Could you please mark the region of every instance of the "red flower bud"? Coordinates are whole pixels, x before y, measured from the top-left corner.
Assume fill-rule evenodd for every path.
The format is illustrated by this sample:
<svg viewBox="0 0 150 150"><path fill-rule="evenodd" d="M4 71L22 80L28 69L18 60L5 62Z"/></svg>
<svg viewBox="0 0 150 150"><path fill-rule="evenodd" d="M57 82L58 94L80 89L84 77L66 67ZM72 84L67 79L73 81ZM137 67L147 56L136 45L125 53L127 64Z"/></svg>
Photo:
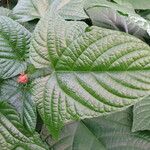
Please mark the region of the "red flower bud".
<svg viewBox="0 0 150 150"><path fill-rule="evenodd" d="M27 74L23 73L21 73L18 77L17 82L19 83L23 83L24 84L28 82L28 78Z"/></svg>

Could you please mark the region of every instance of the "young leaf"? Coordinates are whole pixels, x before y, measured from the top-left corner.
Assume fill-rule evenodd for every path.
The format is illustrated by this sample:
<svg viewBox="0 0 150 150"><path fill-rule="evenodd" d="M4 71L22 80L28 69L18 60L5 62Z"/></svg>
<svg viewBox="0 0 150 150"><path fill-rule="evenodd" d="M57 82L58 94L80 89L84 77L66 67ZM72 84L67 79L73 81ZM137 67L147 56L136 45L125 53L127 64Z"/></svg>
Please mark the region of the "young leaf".
<svg viewBox="0 0 150 150"><path fill-rule="evenodd" d="M20 114L21 120L25 127L33 134L35 132L36 120L36 107L32 99L31 98L31 89L28 87L26 87L30 85L22 85L18 83L17 82L17 78L12 79L5 80L1 83L0 90L0 97L1 99L6 101L15 107L16 111Z"/></svg>
<svg viewBox="0 0 150 150"><path fill-rule="evenodd" d="M150 146L150 131L133 133L131 132L132 120L132 113L131 109L127 109L127 110L117 113L112 114L107 116L90 119L85 120L78 122L72 123L65 126L62 131L61 137L57 141L53 140L46 130L45 131L44 127L41 133L42 139L46 141L53 150L68 150L66 149L73 150L105 150L148 150Z"/></svg>
<svg viewBox="0 0 150 150"><path fill-rule="evenodd" d="M78 22L71 23L57 18L57 16L53 15L40 21L34 33L30 51L31 60L35 67L43 67L50 66L53 71L51 75L44 78L35 80L35 84L33 96L43 119L49 130L54 137L58 137L59 132L63 124L71 120L78 119L89 118L119 110L132 104L137 101L141 100L144 96L150 94L150 87L149 83L150 71L150 47L139 39L125 33L96 27L87 28L85 32L81 30L82 24Z"/></svg>
<svg viewBox="0 0 150 150"><path fill-rule="evenodd" d="M11 19L7 17L1 16L0 19L0 78L6 79L9 78L13 77L20 73L25 71L27 67L26 58L27 60L27 54L29 49L30 37L31 36L29 31L28 31L22 26Z"/></svg>
<svg viewBox="0 0 150 150"><path fill-rule="evenodd" d="M2 101L0 101L0 142L1 150L12 149L16 149L18 148L23 149L42 150L46 150L45 146L40 142L39 143L39 139L38 135L30 136L30 135L25 129L21 123L20 120L19 116L15 110L10 106L6 103Z"/></svg>
<svg viewBox="0 0 150 150"><path fill-rule="evenodd" d="M133 114L133 123L132 130L133 132L143 130L150 130L150 98L148 97L145 98L141 101L134 105Z"/></svg>

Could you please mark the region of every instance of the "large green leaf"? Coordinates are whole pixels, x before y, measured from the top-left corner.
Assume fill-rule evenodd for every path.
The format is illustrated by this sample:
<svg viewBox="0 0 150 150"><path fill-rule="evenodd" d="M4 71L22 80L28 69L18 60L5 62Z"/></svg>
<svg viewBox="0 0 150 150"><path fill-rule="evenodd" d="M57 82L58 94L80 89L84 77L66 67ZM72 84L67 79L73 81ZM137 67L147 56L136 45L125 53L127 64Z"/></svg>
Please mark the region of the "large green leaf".
<svg viewBox="0 0 150 150"><path fill-rule="evenodd" d="M41 143L37 134L36 134L33 136L30 135L25 129L21 123L20 120L19 116L13 108L6 103L1 101L0 102L0 142L1 150L19 149L19 148L23 150L46 150L46 149L42 143Z"/></svg>
<svg viewBox="0 0 150 150"><path fill-rule="evenodd" d="M150 98L148 97L145 98L141 101L134 105L133 114L133 123L132 130L133 132L143 130L150 130Z"/></svg>
<svg viewBox="0 0 150 150"><path fill-rule="evenodd" d="M84 28L81 30L82 23L76 22L67 22L57 18L55 14L53 17L43 18L38 25L34 33L30 51L31 60L35 67L44 67L48 66L52 68L52 75L36 80L33 94L34 99L37 105L42 117L50 132L56 137L63 124L73 119L80 119L93 117L112 112L128 106L141 99L146 95L150 94L150 70L150 47L139 39L125 33L96 27L87 28L84 33Z"/></svg>
<svg viewBox="0 0 150 150"><path fill-rule="evenodd" d="M66 19L76 20L80 20L88 18L88 17L85 12L83 8L85 1L86 0L66 0L68 1L64 0L57 0L61 2L60 3L57 8L58 11L61 16Z"/></svg>
<svg viewBox="0 0 150 150"><path fill-rule="evenodd" d="M46 12L51 5L53 1L54 1L55 11L60 12L58 13L66 19L80 20L83 19L88 18L83 9L84 3L85 0L55 0L20 0L16 6L13 10L13 15L16 20L20 22L24 22L39 18L41 18Z"/></svg>
<svg viewBox="0 0 150 150"><path fill-rule="evenodd" d="M123 5L121 4L127 5L132 4L135 9L150 9L150 1L148 0L113 0L116 2L118 2L116 3Z"/></svg>
<svg viewBox="0 0 150 150"><path fill-rule="evenodd" d="M150 147L150 131L132 133L131 131L132 121L132 113L131 109L129 109L118 113L115 113L104 117L100 117L92 119L85 120L80 122L73 123L66 125L62 131L61 137L57 141L53 140L52 139L50 135L49 137L47 130L43 129L41 133L43 140L45 140L53 150L106 150L148 150Z"/></svg>
<svg viewBox="0 0 150 150"><path fill-rule="evenodd" d="M22 26L11 19L3 16L1 16L0 19L0 78L6 79L17 75L18 74L26 70L27 65L26 61L28 57L28 55L27 57L29 47L30 39L30 32L28 31Z"/></svg>
<svg viewBox="0 0 150 150"><path fill-rule="evenodd" d="M32 99L31 98L31 92L30 85L22 85L17 83L17 78L13 78L15 79L10 79L2 81L0 88L0 97L2 100L6 100L9 103L14 106L19 113L21 118L22 122L27 129L32 133L34 133L36 124L36 108L34 103Z"/></svg>

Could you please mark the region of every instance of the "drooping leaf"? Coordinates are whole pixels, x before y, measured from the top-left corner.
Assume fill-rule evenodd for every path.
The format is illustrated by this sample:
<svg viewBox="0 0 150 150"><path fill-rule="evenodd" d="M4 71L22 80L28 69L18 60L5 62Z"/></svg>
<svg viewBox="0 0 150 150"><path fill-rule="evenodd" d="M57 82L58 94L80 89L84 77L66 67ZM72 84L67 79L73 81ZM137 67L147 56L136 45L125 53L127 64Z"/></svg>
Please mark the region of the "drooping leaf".
<svg viewBox="0 0 150 150"><path fill-rule="evenodd" d="M116 3L117 1L117 3L122 5L123 4L129 4L127 5L132 4L135 9L150 9L150 1L148 0L114 0Z"/></svg>
<svg viewBox="0 0 150 150"><path fill-rule="evenodd" d="M56 3L54 4L56 9L54 10L56 11L62 16L66 19L77 20L85 19L88 18L84 11L83 6L84 6L84 2L85 0L49 0L20 0L17 5L13 10L13 15L16 20L20 22L24 22L32 20L43 17L46 12L48 9L52 4L52 2Z"/></svg>
<svg viewBox="0 0 150 150"><path fill-rule="evenodd" d="M68 22L57 18L56 14L47 18L43 18L39 23L34 33L30 51L31 60L35 67L52 67L52 75L36 80L33 95L34 99L37 104L40 113L49 130L54 137L58 137L58 134L63 124L71 120L78 119L89 118L116 111L128 106L141 99L150 93L149 76L150 78L150 47L139 39L125 33L96 27L87 28L84 32L83 24L78 22Z"/></svg>
<svg viewBox="0 0 150 150"><path fill-rule="evenodd" d="M37 134L36 134L33 136L30 135L25 129L21 123L20 120L19 116L15 110L10 106L6 103L2 101L0 101L0 142L1 150L18 149L16 148L26 150L30 149L35 150L46 150L45 146L39 141L39 138Z"/></svg>
<svg viewBox="0 0 150 150"><path fill-rule="evenodd" d="M133 123L132 130L133 132L143 130L150 130L150 98L148 97L145 98L141 101L134 105L133 114Z"/></svg>
<svg viewBox="0 0 150 150"><path fill-rule="evenodd" d="M29 86L30 85L22 85L18 83L17 82L17 78L12 79L5 80L1 83L0 90L0 99L7 101L9 103L16 108L16 111L20 114L21 120L24 126L33 134L35 132L36 120L36 107L32 99L31 98L31 90Z"/></svg>
<svg viewBox="0 0 150 150"><path fill-rule="evenodd" d="M45 131L44 127L41 133L43 140L45 140L53 150L68 150L66 149L73 150L125 150L148 150L150 147L150 133L149 131L132 133L131 131L132 121L132 113L131 109L127 109L127 110L117 113L112 114L107 116L90 119L84 120L80 122L73 123L66 125L62 131L61 137L57 141L53 140L46 130Z"/></svg>
<svg viewBox="0 0 150 150"><path fill-rule="evenodd" d="M143 29L146 30L150 37L150 22L143 18L137 15L136 16L131 14L130 16L129 14L129 20L130 20L135 23L138 24L136 25Z"/></svg>
<svg viewBox="0 0 150 150"><path fill-rule="evenodd" d="M120 15L118 12L110 8L100 7L94 7L85 11L87 12L87 13L92 21L93 25L110 29L118 30L123 31L130 34L142 39L147 38L148 38L148 35L146 29L145 31L145 27L142 27L138 26L136 22L132 20L125 16Z"/></svg>
<svg viewBox="0 0 150 150"><path fill-rule="evenodd" d="M0 19L0 78L2 78L4 79L13 77L22 72L26 70L27 65L26 61L28 57L28 55L27 57L29 47L30 39L30 32L28 31L22 26L11 19L7 17L1 16Z"/></svg>

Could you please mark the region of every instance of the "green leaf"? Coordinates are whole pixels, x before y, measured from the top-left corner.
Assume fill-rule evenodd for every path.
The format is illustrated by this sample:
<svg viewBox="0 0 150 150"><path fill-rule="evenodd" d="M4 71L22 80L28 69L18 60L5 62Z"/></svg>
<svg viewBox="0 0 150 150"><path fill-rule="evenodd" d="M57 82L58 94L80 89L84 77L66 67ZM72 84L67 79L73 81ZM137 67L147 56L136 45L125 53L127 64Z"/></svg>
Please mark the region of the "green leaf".
<svg viewBox="0 0 150 150"><path fill-rule="evenodd" d="M83 8L85 1L86 0L66 0L68 1L64 0L57 0L61 2L60 3L58 7L57 6L58 12L62 17L66 19L77 20L87 19L88 17L85 12Z"/></svg>
<svg viewBox="0 0 150 150"><path fill-rule="evenodd" d="M21 22L25 22L39 18L41 18L43 16L53 0L19 0L17 4L14 8L13 11L13 15L17 21Z"/></svg>
<svg viewBox="0 0 150 150"><path fill-rule="evenodd" d="M27 55L28 53L30 41L30 32L28 31L22 26L11 19L7 17L1 16L0 19L0 78L2 78L4 79L13 77L20 73L25 71L27 67L27 63L26 61L28 57Z"/></svg>
<svg viewBox="0 0 150 150"><path fill-rule="evenodd" d="M84 1L86 0L75 0L77 1L71 0L52 0L29 0L23 1L25 0L20 0L14 9L13 8L13 13L12 13L15 19L20 22L24 22L32 20L43 17L50 6L53 7L55 7L55 12L57 12L66 19L77 20L85 19L88 18L84 11L83 7L84 5ZM52 2L54 1L54 5Z"/></svg>
<svg viewBox="0 0 150 150"><path fill-rule="evenodd" d="M119 110L132 104L140 100L145 96L150 94L150 86L149 82L150 72L150 47L140 40L128 34L116 31L95 27L87 28L85 32L83 27L81 31L82 23L78 22L67 22L60 19L58 19L55 13L53 17L43 18L37 26L34 33L30 51L31 62L34 64L36 68L49 66L52 70L52 74L44 78L38 79L35 82L33 97L38 107L40 113L44 121L52 135L57 138L60 130L63 124L71 120L89 118Z"/></svg>
<svg viewBox="0 0 150 150"><path fill-rule="evenodd" d="M133 114L133 123L132 130L133 132L143 130L150 130L150 98L148 97L145 98L141 101L137 103L134 105Z"/></svg>
<svg viewBox="0 0 150 150"><path fill-rule="evenodd" d="M16 110L20 115L22 122L26 128L27 129L33 134L35 132L36 122L36 107L32 99L31 98L31 92L30 85L22 85L18 83L17 82L17 78L12 79L5 80L1 83L0 90L0 98L3 100L5 100L16 108Z"/></svg>
<svg viewBox="0 0 150 150"><path fill-rule="evenodd" d="M31 137L30 135L25 129L21 123L20 120L19 116L15 110L10 106L6 103L2 101L0 101L0 142L1 150L11 149L15 149L20 148L24 150L32 149L33 150L46 150L45 146L39 141L39 138L37 134Z"/></svg>
<svg viewBox="0 0 150 150"><path fill-rule="evenodd" d="M138 23L133 20L130 20L129 17L120 15L118 12L110 8L100 7L94 7L90 9L89 9L86 11L92 21L92 25L102 27L115 30L123 31L130 34L135 36L143 40L145 39L143 38L149 39L149 37L147 33L147 31L145 31L145 27L141 27L136 24Z"/></svg>
<svg viewBox="0 0 150 150"><path fill-rule="evenodd" d="M150 7L150 1L148 0L113 0L119 4L126 4L124 3L132 4L135 9L149 9Z"/></svg>
<svg viewBox="0 0 150 150"><path fill-rule="evenodd" d="M111 8L124 14L125 15L131 14L135 14L135 12L132 6L128 6L128 7L125 5L121 5L107 1L108 0L94 0L91 2L90 0L86 0L84 8L86 9L84 10L87 10L93 8L103 7L107 8Z"/></svg>
<svg viewBox="0 0 150 150"><path fill-rule="evenodd" d="M61 136L57 141L52 139L50 135L49 136L47 132L48 131L43 128L41 133L42 139L46 141L53 150L82 150L134 150L145 150L149 149L150 145L150 131L132 133L131 131L132 121L132 112L131 108L126 110L118 113L116 113L106 116L90 119L85 120L78 122L72 123L65 126L62 131Z"/></svg>
<svg viewBox="0 0 150 150"><path fill-rule="evenodd" d="M11 11L11 10L8 9L3 7L0 7L0 16L8 16Z"/></svg>

